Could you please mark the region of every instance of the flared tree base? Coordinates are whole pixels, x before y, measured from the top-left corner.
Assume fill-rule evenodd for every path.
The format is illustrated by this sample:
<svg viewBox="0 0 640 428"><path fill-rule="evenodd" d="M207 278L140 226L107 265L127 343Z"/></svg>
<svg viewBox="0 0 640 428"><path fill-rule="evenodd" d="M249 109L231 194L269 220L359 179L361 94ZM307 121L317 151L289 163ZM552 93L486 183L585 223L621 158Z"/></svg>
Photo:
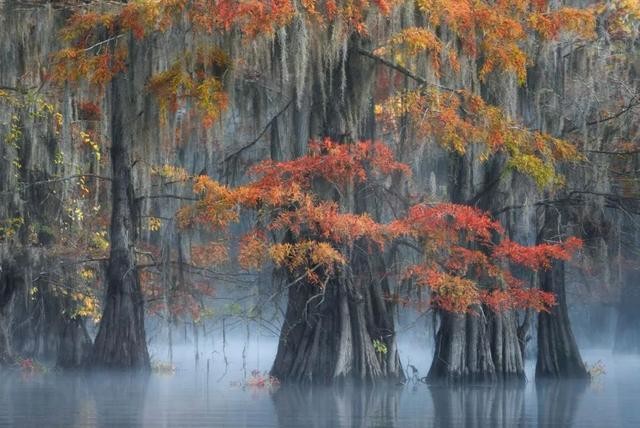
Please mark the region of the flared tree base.
<svg viewBox="0 0 640 428"><path fill-rule="evenodd" d="M403 382L404 377L396 346L392 318L388 312L378 283L355 284L347 267L343 272L322 289L315 285L305 283L289 287L288 305L275 361L271 373L282 382L316 384L333 384L345 381L353 381L366 383L391 382Z"/></svg>

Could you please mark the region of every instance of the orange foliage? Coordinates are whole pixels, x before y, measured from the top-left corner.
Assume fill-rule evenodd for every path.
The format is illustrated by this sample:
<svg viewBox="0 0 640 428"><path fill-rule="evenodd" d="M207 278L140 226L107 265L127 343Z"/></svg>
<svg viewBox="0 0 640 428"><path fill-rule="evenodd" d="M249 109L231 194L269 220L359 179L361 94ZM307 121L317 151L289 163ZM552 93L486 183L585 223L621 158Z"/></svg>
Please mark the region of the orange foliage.
<svg viewBox="0 0 640 428"><path fill-rule="evenodd" d="M550 39L557 37L562 31L573 32L579 37L588 38L593 37L595 29L595 14L593 9L583 9L563 8L557 11L547 12L547 0L504 0L495 2L483 0L417 0L418 7L432 26L445 26L461 40L463 52L475 58L482 58L479 76L481 80L496 69L514 73L522 84L525 80L527 59L522 46L529 35L530 31L538 32L543 38Z"/></svg>
<svg viewBox="0 0 640 428"><path fill-rule="evenodd" d="M229 257L228 252L227 243L214 241L203 245L192 245L191 250L191 257L194 264L200 267L205 267L219 265L227 261Z"/></svg>
<svg viewBox="0 0 640 428"><path fill-rule="evenodd" d="M530 308L544 311L555 302L551 294L528 288L510 273L509 265L514 264L533 270L549 268L553 260L568 260L581 243L574 237L561 244L546 244L530 247L518 244L508 239L501 225L485 213L471 206L441 203L432 205L422 204L412 206L404 217L385 225L377 222L367 215L344 212L340 202L353 184L407 170L406 165L398 164L385 145L366 142L340 144L327 139L312 144L308 155L290 161L280 162L266 161L253 168L254 180L235 189L223 186L207 177L198 177L193 190L202 197L194 206L183 212L183 224L203 224L218 229L238 220L238 209L246 209L257 212L259 227L243 237L240 244L239 263L245 269L257 269L269 261L310 282L323 286L338 266L349 263L349 256L357 241L359 248L366 248L366 244L382 247L394 239L412 239L419 243L425 260L406 269L405 276L430 289L432 304L445 310L462 312L473 310L474 305L485 304L497 310L508 308ZM341 193L338 201L323 201L313 190L320 181L330 184ZM287 236L286 242L271 242L265 231L277 232L273 236Z"/></svg>
<svg viewBox="0 0 640 428"><path fill-rule="evenodd" d="M321 283L319 273L326 275L333 271L334 265L346 263L347 259L341 249L352 247L357 240L365 240L382 248L387 238L385 228L367 215L342 212L339 202L322 200L312 191L313 184L322 181L334 187L340 194L345 195L354 184L387 176L393 173L408 173L408 167L395 161L389 148L381 143L361 142L339 144L328 139L311 142L309 154L297 159L281 162L265 161L252 168L253 181L235 188L228 188L207 177L197 177L193 190L201 196L196 205L182 209L178 217L182 226L201 225L220 229L239 219L238 215L240 208L256 211L265 230L291 234L293 243L271 243L263 231L254 230L241 239L239 259L241 266L248 269L258 268L269 260L293 273L302 271L312 282Z"/></svg>
<svg viewBox="0 0 640 428"><path fill-rule="evenodd" d="M260 231L255 230L244 235L240 241L239 260L239 265L245 269L256 269L261 267L266 262L268 255L268 250L269 244L264 233Z"/></svg>
<svg viewBox="0 0 640 428"><path fill-rule="evenodd" d="M577 149L570 142L556 138L544 133L529 130L511 119L500 109L487 103L481 98L463 90L453 92L435 89L411 91L391 97L383 104L377 106L376 113L387 129L397 129L399 118L405 115L412 119L419 135L434 137L438 143L447 149L463 154L470 144L479 144L485 147L485 152L480 156L485 160L492 154L499 152L507 154L511 168L532 178L538 186L543 187L562 183L563 178L556 173L556 162L561 161L571 161L580 159Z"/></svg>
<svg viewBox="0 0 640 428"><path fill-rule="evenodd" d="M532 270L549 269L554 260L568 260L581 245L581 241L572 237L560 244L543 244L529 247L518 244L505 237L503 228L486 214L473 207L453 204L422 205L411 207L407 216L388 225L389 234L398 237L411 237L421 243L424 255L424 261L407 269L404 276L414 279L418 285L429 287L432 293L432 304L449 311L463 312L473 310L474 305L485 304L497 310L520 308L531 308L537 310L547 310L555 301L552 294L525 287L521 281L512 276L508 267L509 262Z"/></svg>

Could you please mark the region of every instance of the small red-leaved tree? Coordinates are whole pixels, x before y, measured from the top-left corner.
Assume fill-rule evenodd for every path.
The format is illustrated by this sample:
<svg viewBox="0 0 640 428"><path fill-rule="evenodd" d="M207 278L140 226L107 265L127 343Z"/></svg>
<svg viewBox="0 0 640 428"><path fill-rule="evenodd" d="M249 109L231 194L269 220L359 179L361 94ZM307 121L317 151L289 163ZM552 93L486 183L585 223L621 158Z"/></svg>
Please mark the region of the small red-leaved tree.
<svg viewBox="0 0 640 428"><path fill-rule="evenodd" d="M576 238L569 238L563 243L545 243L534 246L524 246L510 240L500 225L483 212L470 206L451 204L423 205L412 206L406 217L392 223L389 228L396 237L416 240L424 255L423 262L409 267L405 274L419 285L430 288L432 305L441 310L441 324L436 340L435 354L428 377L430 381L457 381L462 379L481 380L494 380L497 376L518 378L522 355L519 349L502 348L503 354L495 356L494 342L496 338L517 347L518 338L503 338L515 329L488 332L488 325L497 330L501 323L514 321L503 317L512 314L514 309L530 309L547 312L555 303L554 293L529 287L510 271L514 267L531 271L550 270L556 260L567 261L582 242ZM488 317L499 318L492 323L486 323ZM500 361L504 367L495 367L494 361ZM470 312L473 317L464 316ZM472 347L470 353L465 347Z"/></svg>
<svg viewBox="0 0 640 428"><path fill-rule="evenodd" d="M268 262L285 272L288 297L286 313L272 374L283 381L326 382L347 378L369 381L403 378L396 348L394 325L390 310L393 299L384 265L377 260L385 246L395 240L416 240L423 254L423 263L406 267L406 276L415 278L417 284L430 288L433 305L449 313L473 312L482 317L482 305L488 305L496 311L517 308L548 309L555 302L552 294L529 288L510 273L509 266L515 264L534 270L548 268L553 259L567 259L577 243L574 239L559 245L522 246L507 239L501 227L486 214L472 207L450 204L414 205L405 216L389 224L379 223L366 214L355 214L354 195L365 182L378 181L394 172L409 173L408 167L395 161L388 147L379 143L363 142L339 144L329 140L312 143L309 155L286 162L262 162L252 169L254 179L245 185L231 189L206 176L197 177L193 190L201 196L197 203L181 210L180 219L183 226L202 225L219 229L239 220L239 208L255 212L254 228L241 239L239 262L245 269L257 268Z"/></svg>

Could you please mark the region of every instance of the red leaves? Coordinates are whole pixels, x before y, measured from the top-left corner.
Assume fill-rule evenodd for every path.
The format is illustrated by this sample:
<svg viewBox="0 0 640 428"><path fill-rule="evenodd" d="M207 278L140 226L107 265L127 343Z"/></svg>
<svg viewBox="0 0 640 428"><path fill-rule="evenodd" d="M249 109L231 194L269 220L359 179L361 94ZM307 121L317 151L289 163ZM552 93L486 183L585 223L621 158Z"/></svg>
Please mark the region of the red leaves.
<svg viewBox="0 0 640 428"><path fill-rule="evenodd" d="M454 238L451 233L459 234L464 233L467 240L476 240L483 243L490 241L492 234L504 232L501 225L493 220L485 213L471 206L446 203L432 205L422 204L411 207L406 217L391 224L389 228L392 234L406 234L417 237L448 241Z"/></svg>
<svg viewBox="0 0 640 428"><path fill-rule="evenodd" d="M507 239L503 239L494 249L493 253L494 257L506 259L514 263L532 270L547 269L551 267L553 260L569 260L574 252L582 247L582 241L574 237L569 237L564 243L556 244L541 244L530 247L521 245Z"/></svg>
<svg viewBox="0 0 640 428"><path fill-rule="evenodd" d="M514 242L505 237L502 227L485 213L473 207L453 204L443 204L429 205L423 204L411 207L406 218L394 222L386 228L391 236L402 236L414 238L421 244L424 252L424 263L408 267L404 275L415 280L418 285L429 287L432 293L432 304L444 310L460 312L470 311L474 305L484 304L495 310L530 308L539 311L548 309L555 301L552 294L533 289L524 288L522 282L512 275L508 267L510 262L532 270L549 269L554 260L568 260L581 245L581 240L572 237L560 244L544 244L533 246L525 246Z"/></svg>
<svg viewBox="0 0 640 428"><path fill-rule="evenodd" d="M396 172L410 174L409 166L395 161L392 151L384 144L365 141L341 144L326 138L323 140L310 142L310 150L308 155L290 161L280 162L265 161L252 168L252 173L260 177L254 184L260 187L269 188L275 185L288 186L294 185L306 190L310 185L313 179L321 178L342 188L353 182L365 182L369 176L386 175Z"/></svg>
<svg viewBox="0 0 640 428"><path fill-rule="evenodd" d="M283 162L264 162L253 168L254 180L235 189L224 186L207 177L198 177L193 190L202 196L195 206L183 212L182 224L199 223L222 229L239 219L239 209L251 210L257 214L259 227L241 239L239 261L245 269L257 269L269 260L311 283L322 285L326 283L320 276L327 278L334 273L335 267L349 262L348 255L357 241L359 245L377 245L381 248L390 241L399 238L416 240L423 252L424 262L406 268L405 276L430 289L432 304L444 310L462 312L470 311L475 305L486 305L496 310L523 308L546 310L554 303L553 295L524 287L522 282L510 273L509 264L515 264L533 270L549 268L554 260L567 260L582 243L574 237L561 244L545 244L529 247L513 242L507 238L501 225L484 212L474 207L449 203L412 205L405 217L386 225L378 223L366 214L347 213L340 204L356 183L397 172L407 172L407 166L396 162L389 148L379 143L362 142L341 144L327 140L312 142L309 155ZM313 189L329 184L340 196L335 201L324 201ZM282 243L270 241L265 231L272 231L289 237L290 241Z"/></svg>
<svg viewBox="0 0 640 428"><path fill-rule="evenodd" d="M78 116L79 120L87 120L92 121L99 120L101 116L102 111L99 105L93 102L88 101L86 102L77 102Z"/></svg>

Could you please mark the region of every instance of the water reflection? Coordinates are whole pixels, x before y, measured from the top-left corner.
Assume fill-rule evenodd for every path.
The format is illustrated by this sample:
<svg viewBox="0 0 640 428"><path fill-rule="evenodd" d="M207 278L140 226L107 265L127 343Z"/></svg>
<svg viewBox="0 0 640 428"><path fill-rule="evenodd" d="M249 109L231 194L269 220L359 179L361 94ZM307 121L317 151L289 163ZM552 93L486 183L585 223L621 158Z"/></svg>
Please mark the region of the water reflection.
<svg viewBox="0 0 640 428"><path fill-rule="evenodd" d="M343 386L328 388L303 388L292 385L285 385L273 394L273 400L280 427L298 427L302 426L315 428L340 426L349 427L396 427L401 389L389 386L379 387L367 387Z"/></svg>
<svg viewBox="0 0 640 428"><path fill-rule="evenodd" d="M104 373L102 374L91 374L86 377L86 384L89 389L91 398L89 406L94 406L94 412L96 423L91 425L105 428L117 426L143 426L146 394L150 376L144 375Z"/></svg>
<svg viewBox="0 0 640 428"><path fill-rule="evenodd" d="M538 427L559 426L564 426L566 427L575 426L575 417L583 395L589 386L589 382L579 381L541 381L536 383L536 393L538 405Z"/></svg>
<svg viewBox="0 0 640 428"><path fill-rule="evenodd" d="M494 386L430 386L429 391L432 400L434 412L434 421L436 426L495 427L517 427L530 426L532 422L525 413L525 386L521 384L509 384Z"/></svg>
<svg viewBox="0 0 640 428"><path fill-rule="evenodd" d="M230 367L229 374L237 377L216 382L220 373L212 373L208 381L204 370L180 370L171 376L154 374L147 378L120 374L100 375L49 373L24 376L16 371L0 372L0 426L35 427L189 427L296 427L313 428L336 427L565 427L640 426L640 358L626 358L619 364L607 361L607 373L594 385L571 382L528 383L524 385L468 386L462 387L428 386L420 383L407 386L307 388L285 385L276 390L242 388L236 382L243 374L239 367Z"/></svg>

